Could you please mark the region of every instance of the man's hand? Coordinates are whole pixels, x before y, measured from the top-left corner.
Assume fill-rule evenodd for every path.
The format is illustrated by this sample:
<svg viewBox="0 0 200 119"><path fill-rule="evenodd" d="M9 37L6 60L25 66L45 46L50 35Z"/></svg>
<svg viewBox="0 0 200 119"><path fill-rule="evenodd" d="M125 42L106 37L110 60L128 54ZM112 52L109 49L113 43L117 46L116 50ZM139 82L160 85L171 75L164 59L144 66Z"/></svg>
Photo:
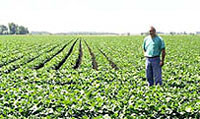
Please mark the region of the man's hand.
<svg viewBox="0 0 200 119"><path fill-rule="evenodd" d="M164 64L165 54L165 49L163 49L162 52L162 61L161 59L160 63L161 68Z"/></svg>
<svg viewBox="0 0 200 119"><path fill-rule="evenodd" d="M160 66L162 67L164 65L164 61L160 61Z"/></svg>

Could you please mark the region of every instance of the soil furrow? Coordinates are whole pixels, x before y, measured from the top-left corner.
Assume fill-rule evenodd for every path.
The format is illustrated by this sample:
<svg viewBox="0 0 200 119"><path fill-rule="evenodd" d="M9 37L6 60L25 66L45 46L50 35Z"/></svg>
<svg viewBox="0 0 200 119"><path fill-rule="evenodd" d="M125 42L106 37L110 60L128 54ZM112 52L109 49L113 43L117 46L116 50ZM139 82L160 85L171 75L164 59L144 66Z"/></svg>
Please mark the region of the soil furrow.
<svg viewBox="0 0 200 119"><path fill-rule="evenodd" d="M14 62L23 58L25 56L23 55L19 57L17 57L7 62L0 64L0 67L2 67ZM49 46L50 45L46 46L41 48L38 48L40 49L38 50L43 49ZM27 54L31 53L32 52L28 52ZM40 47L42 45L37 46Z"/></svg>
<svg viewBox="0 0 200 119"><path fill-rule="evenodd" d="M33 61L42 55L44 55L42 54L47 52L49 51L45 51L43 52L38 55L34 57L19 65L14 65L13 68L9 69L5 72L7 74L13 71L14 71L22 66L27 64ZM44 48L39 48L42 49ZM45 46L45 48L46 48L46 47Z"/></svg>
<svg viewBox="0 0 200 119"><path fill-rule="evenodd" d="M58 62L60 63L54 67L56 68L53 69L57 70L63 65L68 57L69 57L72 52L75 45L78 40L78 38L73 44L70 49L66 56L60 61L62 62Z"/></svg>
<svg viewBox="0 0 200 119"><path fill-rule="evenodd" d="M113 69L114 68L116 70L118 70L119 69L115 63L106 55L103 51L98 48L98 49L104 56L109 62L109 63Z"/></svg>
<svg viewBox="0 0 200 119"><path fill-rule="evenodd" d="M24 55L21 56L16 58L15 58L7 62L0 64L0 67L2 67L7 65L20 59L24 57Z"/></svg>
<svg viewBox="0 0 200 119"><path fill-rule="evenodd" d="M57 47L60 45L56 45L58 46L55 46L46 52L48 53L52 51Z"/></svg>
<svg viewBox="0 0 200 119"><path fill-rule="evenodd" d="M92 63L92 65L93 69L98 70L98 65L96 61L96 58L94 54L89 46L86 41L84 41L89 51L91 57Z"/></svg>
<svg viewBox="0 0 200 119"><path fill-rule="evenodd" d="M56 56L64 50L66 46L70 44L73 40L70 41L66 44L57 52L49 58L45 60L41 63L38 65L32 68L38 70L39 69L43 67L44 67L44 65Z"/></svg>
<svg viewBox="0 0 200 119"><path fill-rule="evenodd" d="M82 46L81 41L80 39L79 48L79 55L76 61L76 63L73 68L75 69L79 68L79 67L81 63L83 54L82 50Z"/></svg>
<svg viewBox="0 0 200 119"><path fill-rule="evenodd" d="M15 54L22 53L20 52L22 51L18 50L13 52L10 54ZM23 51L27 51L32 49L34 49L32 48L36 46L31 47L27 46L29 47ZM1 57L3 58L10 57L7 55L5 56ZM40 47L42 45L37 46ZM5 51L5 53L6 53L6 52Z"/></svg>

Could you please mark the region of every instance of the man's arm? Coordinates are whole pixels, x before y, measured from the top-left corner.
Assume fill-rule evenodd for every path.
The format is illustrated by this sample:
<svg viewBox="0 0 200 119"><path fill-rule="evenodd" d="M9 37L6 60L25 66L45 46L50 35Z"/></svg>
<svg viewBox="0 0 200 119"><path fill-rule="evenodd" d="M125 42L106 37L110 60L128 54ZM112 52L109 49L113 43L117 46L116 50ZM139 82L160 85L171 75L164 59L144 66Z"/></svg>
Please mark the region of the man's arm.
<svg viewBox="0 0 200 119"><path fill-rule="evenodd" d="M161 68L164 64L165 56L166 55L165 48L165 44L162 38L160 36L161 42L161 49L162 55L162 59L160 63Z"/></svg>
<svg viewBox="0 0 200 119"><path fill-rule="evenodd" d="M165 49L162 49L162 59L160 63L161 68L164 64L165 55L166 53L165 54Z"/></svg>
<svg viewBox="0 0 200 119"><path fill-rule="evenodd" d="M143 44L142 48L143 46L143 52L145 57L146 48L145 47L145 40L144 38Z"/></svg>

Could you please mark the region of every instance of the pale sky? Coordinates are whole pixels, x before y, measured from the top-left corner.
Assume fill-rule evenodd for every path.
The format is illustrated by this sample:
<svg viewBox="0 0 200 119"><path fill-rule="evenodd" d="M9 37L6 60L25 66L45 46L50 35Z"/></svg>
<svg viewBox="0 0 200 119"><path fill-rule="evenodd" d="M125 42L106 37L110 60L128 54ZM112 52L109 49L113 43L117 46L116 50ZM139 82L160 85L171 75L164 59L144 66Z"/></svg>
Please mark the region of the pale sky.
<svg viewBox="0 0 200 119"><path fill-rule="evenodd" d="M0 5L0 24L6 25L11 22L28 27L30 31L48 31L54 33L60 32L83 31L109 32L124 33L126 32L137 33L148 31L150 26L155 26L158 31L168 32L170 31L181 32L185 31L189 32L193 32L200 31L200 18L199 14L200 10L200 0L1 0Z"/></svg>

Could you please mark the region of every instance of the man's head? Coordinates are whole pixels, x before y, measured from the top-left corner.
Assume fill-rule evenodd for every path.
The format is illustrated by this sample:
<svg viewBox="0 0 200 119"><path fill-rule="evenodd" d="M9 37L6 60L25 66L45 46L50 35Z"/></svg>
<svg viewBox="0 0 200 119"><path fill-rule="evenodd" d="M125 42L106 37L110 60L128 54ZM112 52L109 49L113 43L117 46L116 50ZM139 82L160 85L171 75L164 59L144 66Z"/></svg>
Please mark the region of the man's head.
<svg viewBox="0 0 200 119"><path fill-rule="evenodd" d="M149 32L151 36L151 37L155 37L156 35L156 29L152 26L151 25Z"/></svg>

